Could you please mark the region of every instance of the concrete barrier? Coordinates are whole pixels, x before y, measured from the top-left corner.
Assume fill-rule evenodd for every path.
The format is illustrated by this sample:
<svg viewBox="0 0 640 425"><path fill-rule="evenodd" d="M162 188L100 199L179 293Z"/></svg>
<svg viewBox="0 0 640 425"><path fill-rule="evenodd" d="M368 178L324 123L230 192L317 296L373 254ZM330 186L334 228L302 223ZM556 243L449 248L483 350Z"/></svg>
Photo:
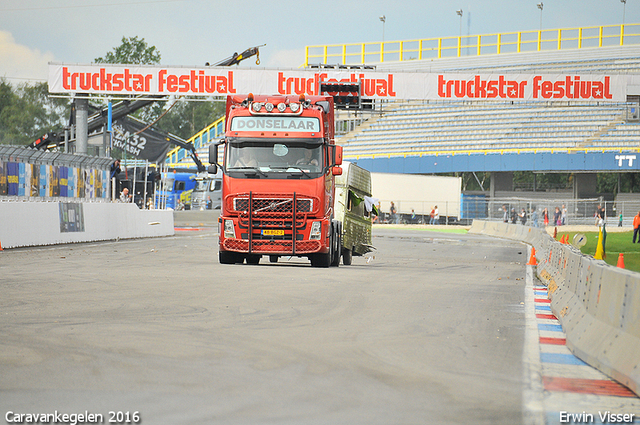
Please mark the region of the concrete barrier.
<svg viewBox="0 0 640 425"><path fill-rule="evenodd" d="M0 245L4 248L9 248L120 239L165 236L174 234L173 212L160 210L141 210L134 204L99 202L73 203L58 202L0 202Z"/></svg>
<svg viewBox="0 0 640 425"><path fill-rule="evenodd" d="M475 220L468 232L522 241L535 247L538 265L536 269L538 277L547 285L552 310L561 323L567 339L567 347L578 357L640 395L640 318L640 274L608 265L604 262L585 255L571 245L561 244L541 229L503 223Z"/></svg>

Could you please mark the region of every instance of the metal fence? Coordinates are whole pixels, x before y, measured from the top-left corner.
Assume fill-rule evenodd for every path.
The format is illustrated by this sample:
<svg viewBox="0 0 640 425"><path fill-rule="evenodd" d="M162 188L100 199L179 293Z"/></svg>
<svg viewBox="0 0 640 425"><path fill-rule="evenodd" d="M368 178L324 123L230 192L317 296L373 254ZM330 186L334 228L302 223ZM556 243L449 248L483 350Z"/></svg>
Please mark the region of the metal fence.
<svg viewBox="0 0 640 425"><path fill-rule="evenodd" d="M438 224L459 224L468 225L475 219L498 221L503 221L504 215L503 205L507 210L508 221L512 221L512 213L516 213L516 224L522 224L521 215L524 208L526 220L525 225L542 227L545 223L542 212L547 209L549 221L547 225L554 225L554 217L557 207L560 218L560 225L596 225L596 210L600 205L605 211L605 220L608 226L618 226L622 214L622 226L627 227L632 225L633 217L640 212L640 194L637 200L612 201L601 198L582 199L564 198L546 199L542 198L512 197L505 198L463 194L459 203L449 200L422 202L417 202L413 200L393 200L397 211L396 217L392 218L390 212L390 200L380 200L381 215L376 222L383 223L420 224L429 224L431 220L430 212L437 205L440 218ZM566 209L566 215L562 216L562 209Z"/></svg>
<svg viewBox="0 0 640 425"><path fill-rule="evenodd" d="M111 200L110 192L109 171L113 160L110 158L36 150L19 146L0 146L0 201L97 201L102 202Z"/></svg>

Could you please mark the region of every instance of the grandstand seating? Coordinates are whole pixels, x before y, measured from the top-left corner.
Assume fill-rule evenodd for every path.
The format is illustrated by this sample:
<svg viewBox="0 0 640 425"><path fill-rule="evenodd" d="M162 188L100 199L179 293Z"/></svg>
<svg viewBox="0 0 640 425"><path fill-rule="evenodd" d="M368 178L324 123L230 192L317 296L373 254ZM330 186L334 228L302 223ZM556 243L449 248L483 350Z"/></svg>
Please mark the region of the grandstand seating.
<svg viewBox="0 0 640 425"><path fill-rule="evenodd" d="M639 108L637 103L542 102L439 101L385 103L383 109L372 114L346 119L344 127L338 124L336 128L350 128L350 132L337 138L344 147L345 158L350 159L384 156L406 156L515 151L589 151L639 150L640 146L640 123L631 113L632 108ZM378 70L481 73L501 72L544 73L636 73L640 66L640 45L584 49L564 49L560 51L545 51L422 60L377 63ZM211 126L192 138L201 157L207 158L206 145L221 136L223 125L218 120L215 134L210 134ZM175 151L171 163L181 161Z"/></svg>
<svg viewBox="0 0 640 425"><path fill-rule="evenodd" d="M625 122L629 106L625 103L560 105L552 103L527 102L515 103L473 102L452 101L444 103L438 102L414 104L397 104L363 130L352 132L340 140L347 158L384 154L397 155L435 154L454 152L517 150L529 150L616 149L640 146L640 125Z"/></svg>

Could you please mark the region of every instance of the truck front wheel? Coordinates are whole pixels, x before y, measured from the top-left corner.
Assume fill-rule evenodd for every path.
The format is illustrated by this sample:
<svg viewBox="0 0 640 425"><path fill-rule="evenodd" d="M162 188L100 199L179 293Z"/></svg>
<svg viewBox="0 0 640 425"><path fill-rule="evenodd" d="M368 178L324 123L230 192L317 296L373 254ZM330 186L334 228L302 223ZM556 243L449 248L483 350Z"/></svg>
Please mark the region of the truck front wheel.
<svg viewBox="0 0 640 425"><path fill-rule="evenodd" d="M330 266L331 260L331 253L324 254L318 253L316 254L312 254L310 257L311 265L314 267L320 267L327 268Z"/></svg>
<svg viewBox="0 0 640 425"><path fill-rule="evenodd" d="M222 264L234 264L238 262L238 256L239 255L234 252L226 251L220 251L219 254L219 262Z"/></svg>

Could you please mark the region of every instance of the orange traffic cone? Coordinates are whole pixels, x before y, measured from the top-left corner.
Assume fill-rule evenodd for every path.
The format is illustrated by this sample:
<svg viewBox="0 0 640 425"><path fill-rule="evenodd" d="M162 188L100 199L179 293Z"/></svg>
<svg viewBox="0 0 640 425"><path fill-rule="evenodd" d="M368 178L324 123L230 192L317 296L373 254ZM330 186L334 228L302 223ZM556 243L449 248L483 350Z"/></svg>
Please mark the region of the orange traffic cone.
<svg viewBox="0 0 640 425"><path fill-rule="evenodd" d="M617 267L624 269L625 267L624 262L624 258L623 253L619 253L618 261L617 263Z"/></svg>
<svg viewBox="0 0 640 425"><path fill-rule="evenodd" d="M564 234L566 235L563 235L563 238L562 243L564 244L568 244L568 234Z"/></svg>
<svg viewBox="0 0 640 425"><path fill-rule="evenodd" d="M0 241L0 251L3 251L3 249Z"/></svg>
<svg viewBox="0 0 640 425"><path fill-rule="evenodd" d="M529 263L528 261L527 265L537 265L537 261L535 255L535 249L533 246L531 249L531 253Z"/></svg>

